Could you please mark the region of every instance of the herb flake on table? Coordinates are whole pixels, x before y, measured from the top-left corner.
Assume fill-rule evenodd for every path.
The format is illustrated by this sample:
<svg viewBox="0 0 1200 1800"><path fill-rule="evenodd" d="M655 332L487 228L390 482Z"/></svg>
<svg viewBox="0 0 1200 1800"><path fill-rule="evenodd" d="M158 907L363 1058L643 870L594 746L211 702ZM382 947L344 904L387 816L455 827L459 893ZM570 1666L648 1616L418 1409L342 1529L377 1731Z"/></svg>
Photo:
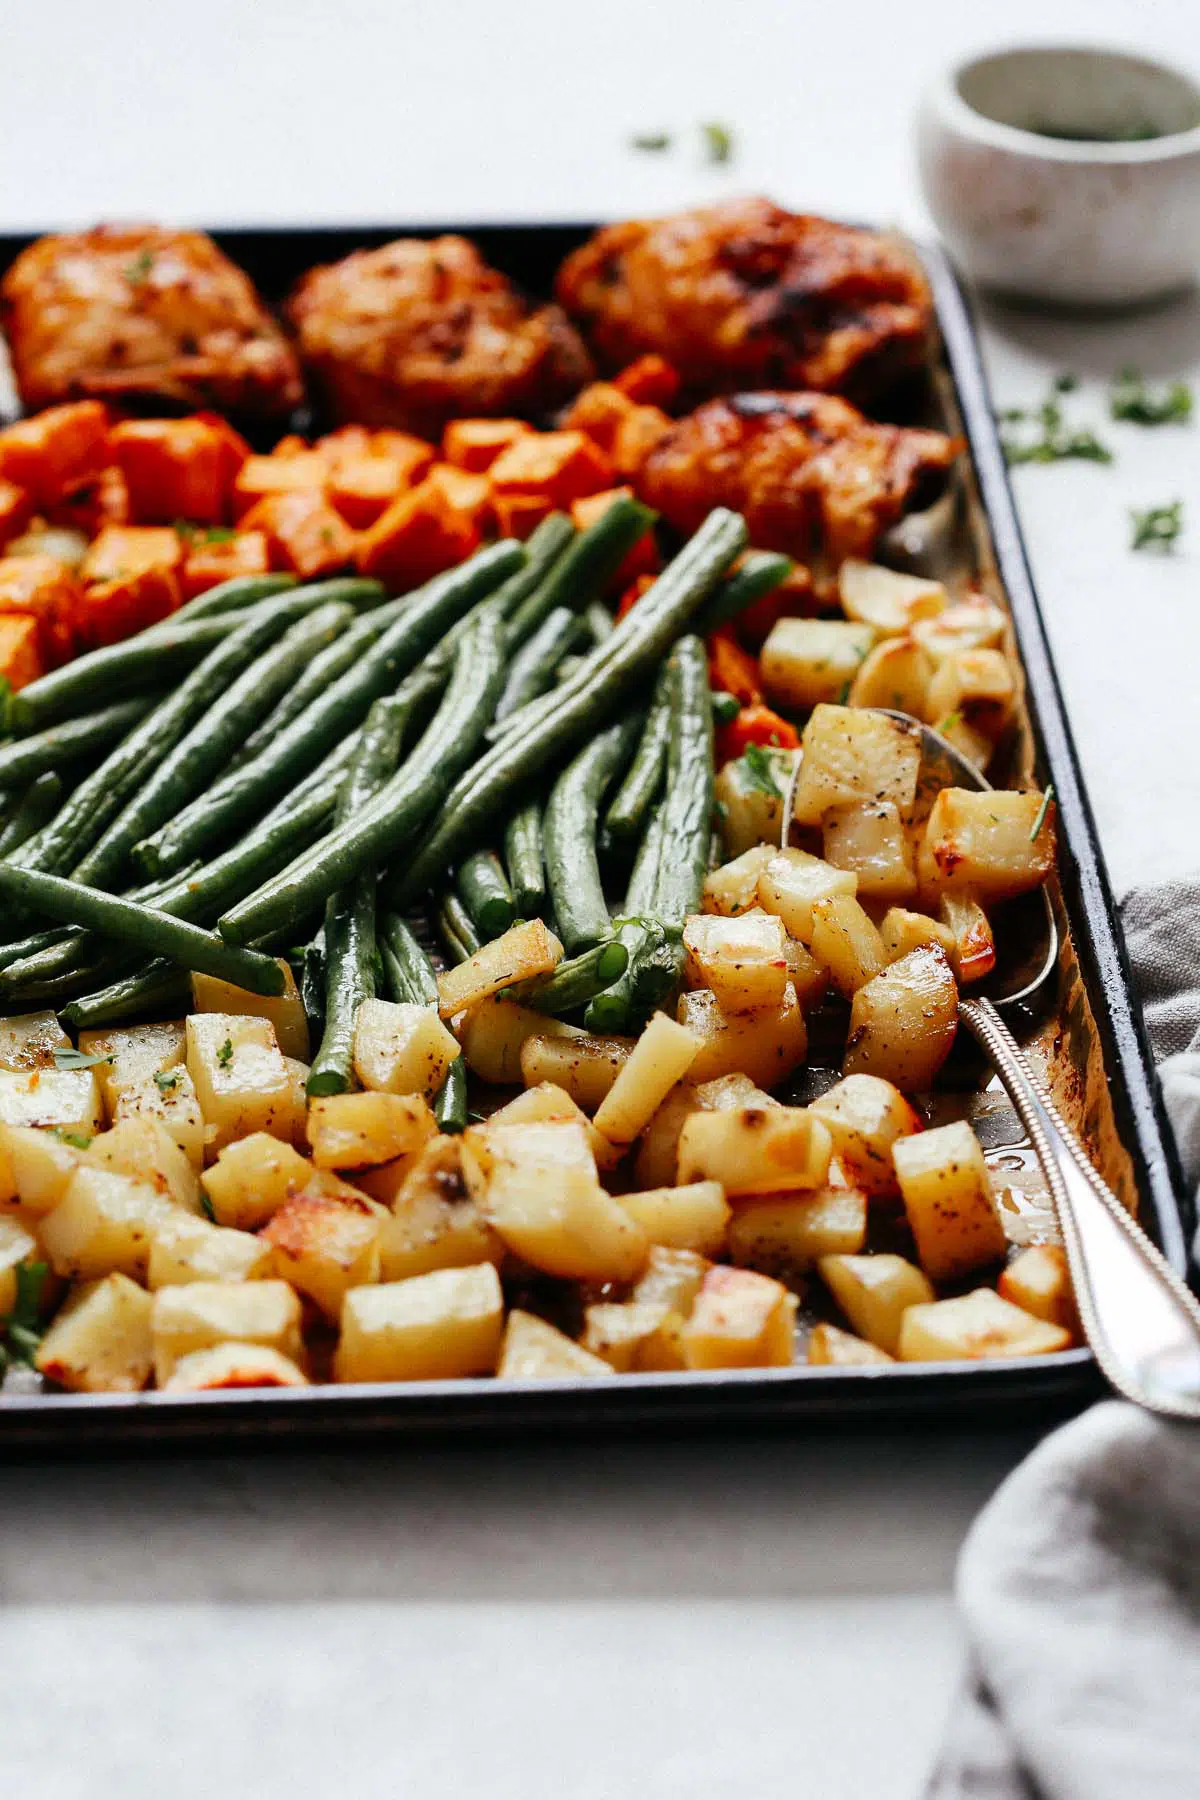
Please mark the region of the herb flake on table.
<svg viewBox="0 0 1200 1800"><path fill-rule="evenodd" d="M672 145L671 134L664 132L646 132L634 134L630 139L630 147L636 151L646 153L658 153L670 149Z"/></svg>
<svg viewBox="0 0 1200 1800"><path fill-rule="evenodd" d="M1033 463L1050 463L1068 460L1084 460L1107 464L1113 461L1112 450L1088 427L1071 427L1065 419L1060 397L1074 390L1078 383L1077 377L1065 372L1056 377L1046 398L1033 409L1005 408L997 416L1003 424L1029 426L1034 435L1003 435L1001 440L1006 462L1011 466Z"/></svg>
<svg viewBox="0 0 1200 1800"><path fill-rule="evenodd" d="M1172 553L1183 528L1183 501L1178 500L1171 503L1144 509L1130 508L1132 526L1131 549L1135 551L1151 551L1161 554Z"/></svg>
<svg viewBox="0 0 1200 1800"><path fill-rule="evenodd" d="M706 160L714 164L724 164L732 161L735 145L734 134L729 127L719 122L712 121L702 123L700 128Z"/></svg>
<svg viewBox="0 0 1200 1800"><path fill-rule="evenodd" d="M1135 367L1126 366L1114 377L1110 392L1110 414L1114 420L1148 426L1155 426L1168 423L1187 423L1192 417L1193 396L1190 387L1182 381L1172 381L1159 388L1149 386Z"/></svg>

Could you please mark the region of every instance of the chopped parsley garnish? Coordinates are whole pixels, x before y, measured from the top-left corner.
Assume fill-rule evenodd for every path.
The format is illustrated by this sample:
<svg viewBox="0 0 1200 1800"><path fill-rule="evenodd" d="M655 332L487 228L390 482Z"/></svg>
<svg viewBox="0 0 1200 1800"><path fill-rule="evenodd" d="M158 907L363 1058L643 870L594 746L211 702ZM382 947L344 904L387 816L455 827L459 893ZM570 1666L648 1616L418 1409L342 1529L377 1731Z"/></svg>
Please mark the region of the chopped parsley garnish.
<svg viewBox="0 0 1200 1800"><path fill-rule="evenodd" d="M734 149L734 137L730 128L718 122L711 121L702 123L700 127L706 158L712 164L723 164L732 160Z"/></svg>
<svg viewBox="0 0 1200 1800"><path fill-rule="evenodd" d="M1043 794L1040 806L1028 838L1031 843L1035 842L1045 822L1055 791L1052 781L1047 786Z"/></svg>
<svg viewBox="0 0 1200 1800"><path fill-rule="evenodd" d="M180 1078L179 1070L156 1073L153 1077L154 1082L159 1091L165 1094L173 1092L178 1085Z"/></svg>
<svg viewBox="0 0 1200 1800"><path fill-rule="evenodd" d="M112 1053L89 1055L75 1048L61 1047L52 1051L55 1068L60 1071L89 1069L112 1062Z"/></svg>
<svg viewBox="0 0 1200 1800"><path fill-rule="evenodd" d="M227 1037L218 1050L217 1059L219 1066L224 1070L228 1069L232 1063L234 1051L231 1039Z"/></svg>
<svg viewBox="0 0 1200 1800"><path fill-rule="evenodd" d="M32 1367L41 1341L40 1304L43 1287L48 1271L47 1262L18 1264L15 1271L16 1291L12 1310L0 1320L0 1332L5 1337L8 1356Z"/></svg>
<svg viewBox="0 0 1200 1800"><path fill-rule="evenodd" d="M1130 509L1132 528L1131 548L1135 551L1148 550L1163 554L1172 552L1183 529L1183 502L1179 500L1171 503L1142 510Z"/></svg>
<svg viewBox="0 0 1200 1800"><path fill-rule="evenodd" d="M1113 419L1148 426L1170 423L1186 423L1191 419L1193 399L1191 389L1183 381L1173 381L1158 389L1151 388L1144 381L1136 368L1127 365L1115 375L1110 392L1110 412Z"/></svg>
<svg viewBox="0 0 1200 1800"><path fill-rule="evenodd" d="M92 1136L86 1133L73 1131L63 1127L55 1127L51 1129L52 1134L62 1142L80 1150L87 1150L92 1142Z"/></svg>
<svg viewBox="0 0 1200 1800"><path fill-rule="evenodd" d="M1024 424L1032 428L1035 435L1001 437L1006 460L1010 466L1026 463L1048 463L1066 460L1086 460L1104 463L1112 462L1112 451L1088 428L1070 428L1064 418L1060 397L1078 385L1076 376L1063 374L1056 377L1046 398L1034 409L1008 408L997 415L1004 424Z"/></svg>
<svg viewBox="0 0 1200 1800"><path fill-rule="evenodd" d="M947 715L935 725L934 729L943 735L956 728L963 723L963 716L961 711L956 710Z"/></svg>
<svg viewBox="0 0 1200 1800"><path fill-rule="evenodd" d="M207 1219L214 1224L218 1223L211 1199L201 1185L199 1196L202 1208Z"/></svg>
<svg viewBox="0 0 1200 1800"><path fill-rule="evenodd" d="M144 248L125 269L125 277L130 286L137 286L145 281L153 268L154 260L152 252Z"/></svg>
<svg viewBox="0 0 1200 1800"><path fill-rule="evenodd" d="M671 147L672 141L670 134L663 132L646 132L633 135L630 140L630 147L638 152L655 153L665 151Z"/></svg>
<svg viewBox="0 0 1200 1800"><path fill-rule="evenodd" d="M750 786L771 796L782 799L782 793L776 781L771 760L767 750L760 745L752 744L746 747L741 759Z"/></svg>
<svg viewBox="0 0 1200 1800"><path fill-rule="evenodd" d="M237 537L238 533L235 527L220 526L202 527L182 519L176 519L173 528L177 534L186 544L218 544L230 541Z"/></svg>

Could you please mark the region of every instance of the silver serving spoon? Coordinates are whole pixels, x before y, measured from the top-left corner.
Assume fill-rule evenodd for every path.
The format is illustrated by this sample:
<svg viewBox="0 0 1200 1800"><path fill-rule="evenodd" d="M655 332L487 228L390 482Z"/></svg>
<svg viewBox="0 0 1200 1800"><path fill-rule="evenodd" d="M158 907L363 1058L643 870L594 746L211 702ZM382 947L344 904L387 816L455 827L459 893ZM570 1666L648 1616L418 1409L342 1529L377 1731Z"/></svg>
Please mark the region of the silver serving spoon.
<svg viewBox="0 0 1200 1800"><path fill-rule="evenodd" d="M989 1056L1038 1156L1063 1239L1083 1330L1102 1372L1117 1393L1151 1411L1174 1418L1200 1420L1200 1304L1091 1165L1079 1141L1030 1066L1000 1012L1035 996L1055 974L1059 937L1045 890L1022 906L1021 930L1000 929L996 969L979 991L959 999L959 1018ZM904 712L876 709L922 732L925 768L945 772L945 784L984 790L991 786L977 769L941 734ZM782 843L786 848L800 764L798 757L784 805Z"/></svg>

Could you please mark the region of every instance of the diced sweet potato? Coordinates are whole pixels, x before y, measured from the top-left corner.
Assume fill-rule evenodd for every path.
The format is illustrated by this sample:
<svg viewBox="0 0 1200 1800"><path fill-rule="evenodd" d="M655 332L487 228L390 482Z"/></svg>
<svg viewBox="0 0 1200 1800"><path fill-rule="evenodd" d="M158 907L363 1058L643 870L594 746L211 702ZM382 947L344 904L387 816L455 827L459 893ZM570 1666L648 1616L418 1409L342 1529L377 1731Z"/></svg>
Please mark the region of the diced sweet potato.
<svg viewBox="0 0 1200 1800"><path fill-rule="evenodd" d="M14 692L37 679L45 672L40 653L38 622L29 615L0 616L0 675Z"/></svg>
<svg viewBox="0 0 1200 1800"><path fill-rule="evenodd" d="M177 533L169 527L106 527L89 548L80 566L80 577L86 586L78 610L80 639L89 647L113 643L170 615L182 601L178 573L182 564L182 543Z"/></svg>
<svg viewBox="0 0 1200 1800"><path fill-rule="evenodd" d="M672 421L662 409L653 405L635 405L617 424L611 451L612 467L620 479L637 480L649 456L672 426Z"/></svg>
<svg viewBox="0 0 1200 1800"><path fill-rule="evenodd" d="M542 494L558 506L568 506L573 501L612 486L612 465L592 439L579 430L538 433L516 439L494 462L489 473L495 493L516 492Z"/></svg>
<svg viewBox="0 0 1200 1800"><path fill-rule="evenodd" d="M181 573L181 592L185 601L231 579L267 573L270 566L269 546L265 534L257 529L210 537L202 531L191 538Z"/></svg>
<svg viewBox="0 0 1200 1800"><path fill-rule="evenodd" d="M235 452L236 434L227 434L215 421L195 416L177 419L132 420L119 423L111 433L112 454L127 483L133 516L139 523L167 523L180 519L204 525L219 525L229 517L233 480L246 457Z"/></svg>
<svg viewBox="0 0 1200 1800"><path fill-rule="evenodd" d="M114 464L91 475L80 485L71 489L55 504L45 510L49 522L64 529L80 531L89 538L109 526L126 526L132 522L133 516L128 487L122 470Z"/></svg>
<svg viewBox="0 0 1200 1800"><path fill-rule="evenodd" d="M362 530L372 525L397 497L423 479L434 461L433 448L422 440L400 432L361 433L361 445L352 445L348 434L354 427L323 440L318 448L331 456L330 499L351 527Z"/></svg>
<svg viewBox="0 0 1200 1800"><path fill-rule="evenodd" d="M616 594L621 593L642 575L657 575L662 565L653 530L649 527L628 553L609 583L608 592ZM631 487L622 486L603 490L574 501L570 508L571 518L580 531L586 530L603 516L617 499L633 497Z"/></svg>
<svg viewBox="0 0 1200 1800"><path fill-rule="evenodd" d="M309 490L275 494L265 498L242 517L242 529L261 531L266 537L271 567L296 573L301 579L309 580L345 569L353 562L357 545L356 535L320 492Z"/></svg>
<svg viewBox="0 0 1200 1800"><path fill-rule="evenodd" d="M513 419L462 419L449 422L445 427L442 443L442 453L447 463L474 473L483 473L489 470L498 457L516 440L531 434L532 428L524 421Z"/></svg>
<svg viewBox="0 0 1200 1800"><path fill-rule="evenodd" d="M668 407L680 391L680 375L673 365L660 355L647 354L635 360L614 377L613 386L635 403Z"/></svg>
<svg viewBox="0 0 1200 1800"><path fill-rule="evenodd" d="M427 479L398 497L359 540L357 564L362 574L380 579L399 592L414 587L466 559L479 545L479 531L469 515L450 502L442 485Z"/></svg>
<svg viewBox="0 0 1200 1800"><path fill-rule="evenodd" d="M525 541L555 507L544 495L513 494L493 495L492 503L498 535Z"/></svg>
<svg viewBox="0 0 1200 1800"><path fill-rule="evenodd" d="M319 451L302 448L285 453L281 444L271 456L252 455L244 462L234 478L232 493L233 516L237 520L264 498L284 493L301 492L325 492L329 478L329 462Z"/></svg>
<svg viewBox="0 0 1200 1800"><path fill-rule="evenodd" d="M171 527L126 526L105 528L90 546L80 568L80 578L89 583L114 582L149 570L176 572L182 563L183 549L179 534Z"/></svg>
<svg viewBox="0 0 1200 1800"><path fill-rule="evenodd" d="M26 616L36 622L33 638L39 663L45 667L55 667L70 656L74 646L75 626L80 600L79 584L71 570L53 556L37 553L26 556L13 556L0 560L0 615ZM16 654L14 667L28 661L29 632L9 633L10 651Z"/></svg>
<svg viewBox="0 0 1200 1800"><path fill-rule="evenodd" d="M38 510L49 508L108 462L108 416L102 402L89 400L50 408L30 418L24 419L0 431L0 476L28 490Z"/></svg>
<svg viewBox="0 0 1200 1800"><path fill-rule="evenodd" d="M492 502L490 482L486 476L461 469L447 463L435 463L429 471L426 479L443 494L449 507L465 515L479 528L484 528L490 519Z"/></svg>
<svg viewBox="0 0 1200 1800"><path fill-rule="evenodd" d="M601 381L590 384L582 390L564 414L562 421L566 429L582 432L611 457L619 427L638 405L614 383Z"/></svg>
<svg viewBox="0 0 1200 1800"><path fill-rule="evenodd" d="M11 480L0 477L0 547L21 534L33 513L33 501L30 492Z"/></svg>

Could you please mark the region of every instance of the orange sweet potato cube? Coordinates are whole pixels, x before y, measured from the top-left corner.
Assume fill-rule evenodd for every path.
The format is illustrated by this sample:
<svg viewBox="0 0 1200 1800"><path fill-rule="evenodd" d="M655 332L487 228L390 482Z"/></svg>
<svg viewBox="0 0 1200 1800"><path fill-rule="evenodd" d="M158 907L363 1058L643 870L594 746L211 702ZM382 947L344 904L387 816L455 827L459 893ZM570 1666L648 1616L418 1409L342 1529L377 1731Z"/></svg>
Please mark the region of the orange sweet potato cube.
<svg viewBox="0 0 1200 1800"><path fill-rule="evenodd" d="M610 450L612 464L619 476L625 479L634 479L639 475L646 460L662 438L672 427L672 421L664 411L654 405L636 405L618 424Z"/></svg>
<svg viewBox="0 0 1200 1800"><path fill-rule="evenodd" d="M28 490L9 480L0 477L0 546L20 535L33 512L33 502Z"/></svg>
<svg viewBox="0 0 1200 1800"><path fill-rule="evenodd" d="M29 491L38 510L48 507L108 463L108 415L102 402L92 400L57 406L0 430L0 475Z"/></svg>
<svg viewBox="0 0 1200 1800"><path fill-rule="evenodd" d="M635 402L612 382L594 382L581 391L563 417L563 427L582 431L607 454L611 455L619 427L635 409Z"/></svg>
<svg viewBox="0 0 1200 1800"><path fill-rule="evenodd" d="M37 623L38 660L42 668L53 667L68 659L74 648L75 625L79 599L79 585L72 570L52 555L38 553L25 556L14 556L0 560L0 615L32 617Z"/></svg>
<svg viewBox="0 0 1200 1800"><path fill-rule="evenodd" d="M309 489L267 495L240 521L242 531L257 531L265 534L271 568L295 572L301 579L308 580L346 569L354 560L358 536L330 504L322 491Z"/></svg>
<svg viewBox="0 0 1200 1800"><path fill-rule="evenodd" d="M620 593L642 574L656 575L663 568L652 526L648 528L626 556L610 583L609 592ZM572 520L581 532L597 522L618 498L632 498L632 491L627 485L606 490L575 501L570 508Z"/></svg>
<svg viewBox="0 0 1200 1800"><path fill-rule="evenodd" d="M612 486L612 464L592 439L579 430L565 430L518 437L497 459L489 472L494 493L517 492L544 494L555 506L569 506L572 501Z"/></svg>
<svg viewBox="0 0 1200 1800"><path fill-rule="evenodd" d="M493 494L492 501L493 514L499 536L525 541L541 522L555 509L550 501L543 496L519 494Z"/></svg>
<svg viewBox="0 0 1200 1800"><path fill-rule="evenodd" d="M28 615L13 614L0 617L0 675L15 692L45 673L39 647L39 621Z"/></svg>
<svg viewBox="0 0 1200 1800"><path fill-rule="evenodd" d="M229 517L232 481L247 457L236 452L236 434L226 434L214 420L200 416L186 418L133 420L118 424L111 433L112 453L128 484L133 517L142 523L166 523L180 519L204 525L219 525Z"/></svg>
<svg viewBox="0 0 1200 1800"><path fill-rule="evenodd" d="M432 463L434 453L430 444L401 432L382 431L372 434L359 427L348 427L321 441L318 447L328 458L330 469L330 499L351 527L362 530L373 524L396 498L423 478Z"/></svg>
<svg viewBox="0 0 1200 1800"><path fill-rule="evenodd" d="M514 419L461 419L449 422L445 427L442 443L442 452L446 462L473 473L485 473L505 449L517 439L531 434L533 428L523 421Z"/></svg>
<svg viewBox="0 0 1200 1800"><path fill-rule="evenodd" d="M680 386L680 376L674 366L661 356L651 353L638 358L614 378L613 385L635 403L667 407L677 396Z"/></svg>
<svg viewBox="0 0 1200 1800"><path fill-rule="evenodd" d="M114 465L98 471L46 509L46 518L52 524L81 532L91 538L107 526L124 526L132 522L128 488L122 470Z"/></svg>
<svg viewBox="0 0 1200 1800"><path fill-rule="evenodd" d="M89 647L114 643L170 615L182 603L179 577L184 551L178 534L170 527L108 527L104 528L88 550L78 570L84 586L78 612L79 637Z"/></svg>
<svg viewBox="0 0 1200 1800"><path fill-rule="evenodd" d="M424 481L395 500L359 541L358 566L362 574L380 579L395 592L402 592L463 561L479 547L479 532L468 515L448 502L440 483Z"/></svg>
<svg viewBox="0 0 1200 1800"><path fill-rule="evenodd" d="M441 490L449 506L465 514L477 525L482 527L490 517L492 502L491 485L486 475L467 471L445 463L437 463L430 470L426 480L433 483Z"/></svg>
<svg viewBox="0 0 1200 1800"><path fill-rule="evenodd" d="M293 492L323 493L328 484L330 471L328 459L319 451L307 448L287 454L276 452L269 456L252 455L244 462L234 478L232 493L232 513L236 522L263 498Z"/></svg>
<svg viewBox="0 0 1200 1800"><path fill-rule="evenodd" d="M177 571L183 560L183 547L178 533L172 527L110 526L103 529L88 549L80 566L80 578L86 583L100 583L118 580L125 576L152 570Z"/></svg>
<svg viewBox="0 0 1200 1800"><path fill-rule="evenodd" d="M403 469L406 487L414 486L422 479L436 459L435 447L423 439L402 431L390 429L380 429L369 433L369 449L372 454L391 458L399 462Z"/></svg>
<svg viewBox="0 0 1200 1800"><path fill-rule="evenodd" d="M269 545L262 531L250 530L210 539L202 530L192 538L186 553L181 575L181 591L185 601L230 579L267 573L270 566Z"/></svg>

